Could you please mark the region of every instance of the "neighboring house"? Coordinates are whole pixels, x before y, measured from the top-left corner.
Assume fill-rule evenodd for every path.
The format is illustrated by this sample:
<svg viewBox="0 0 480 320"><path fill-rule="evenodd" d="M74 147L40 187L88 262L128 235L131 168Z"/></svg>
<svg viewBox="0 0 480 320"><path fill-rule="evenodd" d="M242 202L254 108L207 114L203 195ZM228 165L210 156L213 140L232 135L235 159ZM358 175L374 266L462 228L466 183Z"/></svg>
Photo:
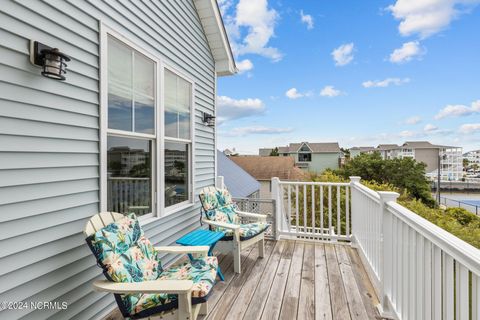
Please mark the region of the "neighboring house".
<svg viewBox="0 0 480 320"><path fill-rule="evenodd" d="M290 143L289 146L283 147L278 147L278 152L280 157L294 157L296 166L306 171L309 171L321 173L326 169L338 169L340 165L342 156L343 155L341 151L338 143L314 143L303 142L299 143ZM259 149L259 156L268 156L273 149L263 148Z"/></svg>
<svg viewBox="0 0 480 320"><path fill-rule="evenodd" d="M372 153L374 152L376 148L372 146L365 146L361 147L353 147L349 149L350 153L350 159L352 159L361 154L366 153Z"/></svg>
<svg viewBox="0 0 480 320"><path fill-rule="evenodd" d="M381 144L374 150L379 152L383 159L393 159L398 157L400 150L399 151L399 146L396 144Z"/></svg>
<svg viewBox="0 0 480 320"><path fill-rule="evenodd" d="M217 169L218 175L223 177L225 185L234 198L259 198L260 194L260 183L247 172L228 157L222 151L217 151Z"/></svg>
<svg viewBox="0 0 480 320"><path fill-rule="evenodd" d="M459 181L463 176L463 165L462 148L452 146L434 145L427 141L406 141L400 148L398 157L403 158L409 157L414 159L418 162L422 162L426 164L426 169L427 175L433 179L436 179L438 172L438 168L439 156L440 158L440 171L441 179L447 181Z"/></svg>
<svg viewBox="0 0 480 320"><path fill-rule="evenodd" d="M229 158L253 177L260 183L260 199L271 199L271 179L277 176L280 180L295 181L304 180L305 174L302 170L295 166L295 162L292 157L260 156L238 156Z"/></svg>
<svg viewBox="0 0 480 320"><path fill-rule="evenodd" d="M69 306L65 310L20 308L0 311L0 319L100 319L116 306L113 295L93 291L92 281L105 278L85 242L82 231L88 219L101 210L137 211L147 236L157 245L169 245L184 234L198 228L200 204L197 198L200 189L215 184L215 128L203 124L203 113L214 115L217 77L235 73L236 68L216 0L156 1L5 1L0 4L0 204L1 211L0 226L0 300L13 302L66 302ZM64 82L41 76L42 69L30 63L31 39L57 49L70 57ZM165 257L164 263L172 262L171 257Z"/></svg>

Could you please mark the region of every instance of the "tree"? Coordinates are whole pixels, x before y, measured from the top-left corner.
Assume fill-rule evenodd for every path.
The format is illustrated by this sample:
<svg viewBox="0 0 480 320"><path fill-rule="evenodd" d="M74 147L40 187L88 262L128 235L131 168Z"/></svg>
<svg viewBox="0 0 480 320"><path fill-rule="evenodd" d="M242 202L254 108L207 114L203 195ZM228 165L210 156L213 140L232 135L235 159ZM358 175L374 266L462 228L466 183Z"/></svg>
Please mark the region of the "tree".
<svg viewBox="0 0 480 320"><path fill-rule="evenodd" d="M359 176L368 181L374 181L380 184L390 184L402 190L406 190L414 197L421 200L424 203L430 206L434 206L435 202L431 194L430 184L425 175L426 164L421 162L417 162L413 159L409 158L382 159L381 155L377 152L370 154L362 154L352 159L342 168L336 172L345 178L352 176Z"/></svg>
<svg viewBox="0 0 480 320"><path fill-rule="evenodd" d="M463 160L463 168L466 170L468 168L469 164L469 160L465 158Z"/></svg>
<svg viewBox="0 0 480 320"><path fill-rule="evenodd" d="M275 148L271 150L270 155L271 156L279 156L278 147L275 147Z"/></svg>

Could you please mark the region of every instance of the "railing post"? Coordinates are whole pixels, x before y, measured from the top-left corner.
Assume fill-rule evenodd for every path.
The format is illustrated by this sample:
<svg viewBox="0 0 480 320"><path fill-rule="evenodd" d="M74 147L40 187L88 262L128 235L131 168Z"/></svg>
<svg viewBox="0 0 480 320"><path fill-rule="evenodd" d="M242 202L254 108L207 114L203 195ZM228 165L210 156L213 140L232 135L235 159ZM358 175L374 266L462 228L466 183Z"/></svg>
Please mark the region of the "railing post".
<svg viewBox="0 0 480 320"><path fill-rule="evenodd" d="M390 319L394 318L390 301L392 291L393 279L393 267L392 262L393 258L392 254L393 250L393 240L392 236L393 232L393 216L387 209L387 203L392 201L395 202L399 196L399 194L395 192L379 191L378 193L380 197L380 212L379 216L381 220L381 240L380 238L381 251L379 275L380 283L380 310L380 314L383 318Z"/></svg>
<svg viewBox="0 0 480 320"><path fill-rule="evenodd" d="M222 176L217 176L216 181L216 187L220 189L224 189L225 188L224 181L224 177Z"/></svg>
<svg viewBox="0 0 480 320"><path fill-rule="evenodd" d="M357 223L359 206L358 199L355 190L355 185L356 183L360 183L361 177L357 176L351 176L350 179L350 192L351 204L350 208L351 212L350 211L351 217L351 234L352 246L354 246L355 247L357 239L356 240L355 233L356 229L355 229L358 225Z"/></svg>
<svg viewBox="0 0 480 320"><path fill-rule="evenodd" d="M278 177L273 177L271 180L271 196L273 200L274 210L275 227L274 234L275 240L279 240L280 236L280 231L284 230L283 220L282 206L280 190L280 184L279 186L280 181Z"/></svg>

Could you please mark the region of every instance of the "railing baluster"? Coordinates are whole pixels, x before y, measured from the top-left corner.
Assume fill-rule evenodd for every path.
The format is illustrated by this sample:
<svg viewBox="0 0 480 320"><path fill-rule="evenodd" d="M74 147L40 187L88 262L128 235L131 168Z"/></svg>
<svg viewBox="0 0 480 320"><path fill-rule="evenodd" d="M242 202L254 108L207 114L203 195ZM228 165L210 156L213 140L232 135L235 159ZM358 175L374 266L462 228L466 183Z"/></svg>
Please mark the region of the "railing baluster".
<svg viewBox="0 0 480 320"><path fill-rule="evenodd" d="M329 213L328 220L328 231L331 236L332 224L332 188L330 184L328 187L328 215Z"/></svg>
<svg viewBox="0 0 480 320"><path fill-rule="evenodd" d="M472 320L480 320L480 276L473 273L472 274Z"/></svg>
<svg viewBox="0 0 480 320"><path fill-rule="evenodd" d="M340 236L341 234L341 222L340 218L341 212L341 197L340 186L337 186L337 235Z"/></svg>
<svg viewBox="0 0 480 320"><path fill-rule="evenodd" d="M461 264L457 261L455 265L456 266L455 271L457 279L456 284L456 320L469 320L469 271Z"/></svg>
<svg viewBox="0 0 480 320"><path fill-rule="evenodd" d="M305 183L303 186L304 201L303 202L304 206L303 207L303 232L306 233L307 233L307 196L307 189Z"/></svg>
<svg viewBox="0 0 480 320"><path fill-rule="evenodd" d="M424 313L423 317L418 318L428 320L432 319L432 278L434 275L432 271L432 248L430 240L424 239L424 252L423 250L424 258L424 268L423 270L424 276L423 307Z"/></svg>
<svg viewBox="0 0 480 320"><path fill-rule="evenodd" d="M316 213L315 212L315 185L312 185L311 197L312 215L312 233L314 237L314 239L316 239L315 234L316 236L315 218Z"/></svg>
<svg viewBox="0 0 480 320"><path fill-rule="evenodd" d="M416 307L416 311L415 318L418 319L423 319L423 302L422 300L424 296L424 263L425 254L424 251L424 239L420 234L415 232L416 238L416 255L415 259L417 263L415 273L416 277L415 281L416 289L415 291L417 295Z"/></svg>
<svg viewBox="0 0 480 320"><path fill-rule="evenodd" d="M349 194L350 190L348 186L345 187L346 201L345 207L346 223L346 235L349 236L350 236L350 211Z"/></svg>
<svg viewBox="0 0 480 320"><path fill-rule="evenodd" d="M433 297L433 319L442 319L442 254L441 249L434 245L433 250L433 285L432 289Z"/></svg>
<svg viewBox="0 0 480 320"><path fill-rule="evenodd" d="M402 230L403 234L402 236L403 240L402 261L401 260L402 268L402 290L403 294L402 301L402 318L408 318L408 307L409 295L408 297L409 289L409 285L408 262L409 258L408 254L409 236L409 226L402 222L402 226L403 226Z"/></svg>
<svg viewBox="0 0 480 320"><path fill-rule="evenodd" d="M291 225L292 208L291 207L291 185L288 185L288 201L287 199L288 207L288 231L290 231L292 226Z"/></svg>
<svg viewBox="0 0 480 320"><path fill-rule="evenodd" d="M322 185L318 186L320 187L320 231L322 235L321 239L324 240L325 238L323 237L324 231L324 200L323 187Z"/></svg>
<svg viewBox="0 0 480 320"><path fill-rule="evenodd" d="M454 320L454 261L452 257L447 254L448 253L443 252L443 293L442 295L444 300L443 303L443 318L446 320Z"/></svg>
<svg viewBox="0 0 480 320"><path fill-rule="evenodd" d="M299 230L299 188L298 183L296 186L295 184L296 192L296 231L298 234Z"/></svg>
<svg viewBox="0 0 480 320"><path fill-rule="evenodd" d="M416 300L416 272L417 274L416 267L416 233L413 228L409 228L409 269L409 319L415 319Z"/></svg>

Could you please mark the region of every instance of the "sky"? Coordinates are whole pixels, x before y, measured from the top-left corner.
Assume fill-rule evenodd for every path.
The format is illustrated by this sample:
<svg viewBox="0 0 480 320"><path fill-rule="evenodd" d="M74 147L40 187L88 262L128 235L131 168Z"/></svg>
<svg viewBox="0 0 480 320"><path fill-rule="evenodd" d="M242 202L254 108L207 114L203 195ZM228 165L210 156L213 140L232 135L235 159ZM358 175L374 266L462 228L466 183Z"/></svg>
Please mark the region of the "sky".
<svg viewBox="0 0 480 320"><path fill-rule="evenodd" d="M293 142L339 142L342 147L375 146L381 143L401 143L412 140L427 140L434 143L464 147L464 151L480 149L480 0L393 0L387 1L329 0L218 0L239 73L235 75L218 79L217 115L218 149L233 148L243 154L258 154L258 148L280 146Z"/></svg>

